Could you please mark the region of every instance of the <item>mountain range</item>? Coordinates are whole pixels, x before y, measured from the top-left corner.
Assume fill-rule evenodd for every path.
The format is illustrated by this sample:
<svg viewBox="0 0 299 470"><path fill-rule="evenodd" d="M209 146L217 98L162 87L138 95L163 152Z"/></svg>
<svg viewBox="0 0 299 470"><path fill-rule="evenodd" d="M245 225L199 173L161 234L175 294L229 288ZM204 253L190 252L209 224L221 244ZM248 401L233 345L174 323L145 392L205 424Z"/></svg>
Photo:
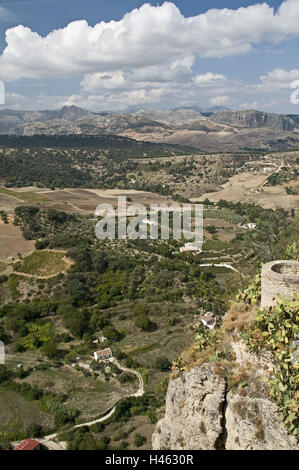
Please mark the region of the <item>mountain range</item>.
<svg viewBox="0 0 299 470"><path fill-rule="evenodd" d="M137 140L187 145L199 150L235 150L247 148L261 148L270 149L299 147L299 116L268 113L252 110L233 111L226 109L218 109L206 113L198 107L185 107L168 110L137 109L130 113L96 113L74 106L66 106L58 110L28 111L11 110L5 109L0 111L0 135L90 135L113 134L133 138Z"/></svg>

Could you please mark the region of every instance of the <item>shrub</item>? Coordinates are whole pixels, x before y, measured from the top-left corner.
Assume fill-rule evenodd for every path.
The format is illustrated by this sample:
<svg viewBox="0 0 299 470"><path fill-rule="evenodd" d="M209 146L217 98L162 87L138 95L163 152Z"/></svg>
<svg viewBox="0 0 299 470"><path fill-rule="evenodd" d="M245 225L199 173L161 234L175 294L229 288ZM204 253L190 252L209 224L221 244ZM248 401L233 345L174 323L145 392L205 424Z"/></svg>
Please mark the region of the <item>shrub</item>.
<svg viewBox="0 0 299 470"><path fill-rule="evenodd" d="M137 447L141 447L146 441L146 438L140 434L138 433L136 433L134 437L134 441L133 441L135 446Z"/></svg>
<svg viewBox="0 0 299 470"><path fill-rule="evenodd" d="M153 367L161 371L165 371L169 370L171 366L171 362L169 361L167 357L162 356L162 357L157 358L154 362L153 360L152 367Z"/></svg>
<svg viewBox="0 0 299 470"><path fill-rule="evenodd" d="M145 331L149 332L155 330L156 326L155 323L152 322L147 315L140 315L136 318L135 322L135 326L136 326L142 330Z"/></svg>

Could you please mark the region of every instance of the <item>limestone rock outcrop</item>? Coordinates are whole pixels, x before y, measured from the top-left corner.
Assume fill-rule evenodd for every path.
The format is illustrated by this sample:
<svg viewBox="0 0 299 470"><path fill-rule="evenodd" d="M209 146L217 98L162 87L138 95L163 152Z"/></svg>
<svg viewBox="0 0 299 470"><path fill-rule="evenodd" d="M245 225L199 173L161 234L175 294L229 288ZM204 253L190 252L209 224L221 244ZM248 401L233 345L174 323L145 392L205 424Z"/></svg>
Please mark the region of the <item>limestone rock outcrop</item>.
<svg viewBox="0 0 299 470"><path fill-rule="evenodd" d="M187 372L180 372L177 378L171 380L167 391L165 417L158 422L152 438L152 445L154 450L217 450L223 449L232 450L299 450L298 446L294 437L289 435L282 422L276 404L268 397L268 388L263 379L266 370L271 371L272 366L265 361L261 365L255 357L251 362L251 370L245 350L242 344L236 343L234 349L242 367L247 363L250 376L245 387L228 386L227 381L219 372L215 373L215 367L211 362L193 368Z"/></svg>
<svg viewBox="0 0 299 470"><path fill-rule="evenodd" d="M225 110L219 110L209 117L209 120L220 124L233 125L231 126L250 128L269 128L282 131L290 131L298 126L296 122L287 115L281 115L270 113L266 113L253 110L241 110L237 111Z"/></svg>
<svg viewBox="0 0 299 470"><path fill-rule="evenodd" d="M152 444L154 449L170 449L174 450L189 449L214 449L217 445L217 441L222 433L223 408L225 401L225 382L223 378L216 375L212 367L208 365L204 365L199 368L197 367L175 379L170 382L166 399L166 412L165 416L158 424L152 439Z"/></svg>

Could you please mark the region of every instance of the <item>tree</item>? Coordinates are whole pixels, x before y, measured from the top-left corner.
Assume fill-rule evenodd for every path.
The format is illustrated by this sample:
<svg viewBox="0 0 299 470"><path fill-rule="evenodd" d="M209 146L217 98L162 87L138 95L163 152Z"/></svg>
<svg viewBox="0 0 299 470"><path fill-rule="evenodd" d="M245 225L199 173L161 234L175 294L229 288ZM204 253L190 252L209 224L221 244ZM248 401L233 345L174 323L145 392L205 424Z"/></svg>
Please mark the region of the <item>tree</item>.
<svg viewBox="0 0 299 470"><path fill-rule="evenodd" d="M0 370L0 383L4 382L10 378L11 377L11 373L6 367L6 366L1 365Z"/></svg>
<svg viewBox="0 0 299 470"><path fill-rule="evenodd" d="M138 315L135 321L135 326L136 326L142 330L145 331L149 332L154 330L156 327L155 323L153 323L147 315Z"/></svg>
<svg viewBox="0 0 299 470"><path fill-rule="evenodd" d="M116 330L113 326L106 326L103 330L103 335L109 339L107 340L116 341L120 341L120 340L122 337L121 333Z"/></svg>
<svg viewBox="0 0 299 470"><path fill-rule="evenodd" d="M108 265L109 259L105 252L101 251L102 252L96 252L93 257L93 260L92 258L94 269L99 273L104 273Z"/></svg>
<svg viewBox="0 0 299 470"><path fill-rule="evenodd" d="M4 341L3 342L6 340L6 336L4 327L1 324L0 326L0 341Z"/></svg>
<svg viewBox="0 0 299 470"><path fill-rule="evenodd" d="M47 323L40 325L36 323L31 323L33 324L28 325L28 334L20 339L19 343L26 349L34 350L40 347L47 342L53 341L54 331L53 325L51 323Z"/></svg>
<svg viewBox="0 0 299 470"><path fill-rule="evenodd" d="M42 347L42 352L47 358L52 359L56 357L58 352L57 344L52 340L53 341L46 342Z"/></svg>
<svg viewBox="0 0 299 470"><path fill-rule="evenodd" d="M215 225L210 225L206 227L206 229L209 233L213 234L217 232L217 227L216 229Z"/></svg>
<svg viewBox="0 0 299 470"><path fill-rule="evenodd" d="M97 446L97 450L107 450L108 448L108 447L110 440L107 436L104 436L98 441Z"/></svg>
<svg viewBox="0 0 299 470"><path fill-rule="evenodd" d="M88 327L89 321L88 316L88 312L84 310L79 310L70 305L66 305L63 307L58 309L58 314L61 310L63 316L63 320L66 327L70 330L71 334L77 337L82 338L84 333L88 331Z"/></svg>

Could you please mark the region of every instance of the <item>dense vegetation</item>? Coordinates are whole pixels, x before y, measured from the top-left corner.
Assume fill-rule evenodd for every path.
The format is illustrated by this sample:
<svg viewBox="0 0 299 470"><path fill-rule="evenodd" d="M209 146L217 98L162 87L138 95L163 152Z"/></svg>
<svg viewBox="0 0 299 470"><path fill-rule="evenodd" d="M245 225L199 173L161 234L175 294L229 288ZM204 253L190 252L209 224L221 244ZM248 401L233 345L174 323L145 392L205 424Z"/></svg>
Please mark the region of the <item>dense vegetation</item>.
<svg viewBox="0 0 299 470"><path fill-rule="evenodd" d="M34 136L30 137L0 136L0 149L2 147L0 173L0 178L8 186L28 186L35 184L50 187L95 187L98 183L99 172L95 170L101 159L113 162L125 161L131 158L166 156L178 154L187 151L176 146L155 144L147 142L140 142L128 138L111 135L105 135L98 137L74 135L76 136Z"/></svg>

